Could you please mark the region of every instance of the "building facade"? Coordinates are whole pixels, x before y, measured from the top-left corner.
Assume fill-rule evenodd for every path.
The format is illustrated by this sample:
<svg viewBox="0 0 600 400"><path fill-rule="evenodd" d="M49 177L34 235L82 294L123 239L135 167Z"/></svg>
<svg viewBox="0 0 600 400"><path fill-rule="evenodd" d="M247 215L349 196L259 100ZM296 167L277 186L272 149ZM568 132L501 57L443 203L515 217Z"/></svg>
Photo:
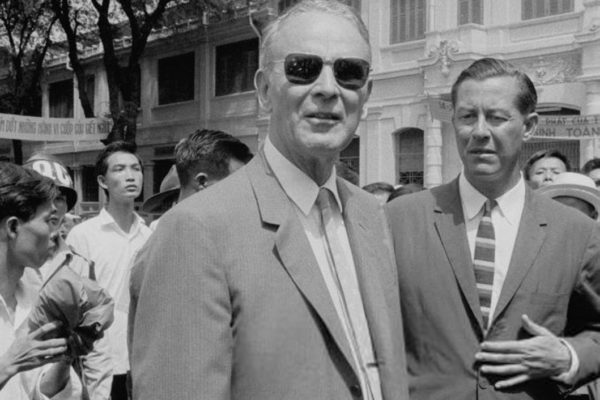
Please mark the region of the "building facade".
<svg viewBox="0 0 600 400"><path fill-rule="evenodd" d="M539 112L543 115L600 115L600 0L363 0L353 2L369 27L373 49L373 91L367 104L368 114L360 125L355 139L342 155L344 160L359 172L361 185L377 181L396 183L420 182L429 188L451 180L461 169L451 123L433 118L429 104L432 99L449 100L450 87L457 75L474 60L486 56L502 58L525 70L535 83L539 94ZM246 15L219 24L188 23L188 27L176 33L158 32L149 44L141 65L141 92L137 140L140 154L144 160L144 198L156 192L173 159L173 148L179 140L199 128L221 129L238 137L255 152L268 132L268 117L259 108L253 89L253 76L258 66L259 41ZM31 143L25 151L43 150L55 154L73 169L77 189L82 196L84 209L103 200L95 182L93 163L101 143ZM43 117L84 117L77 98L76 82L65 60L57 60L47 69L42 106ZM523 159L538 149L555 147L567 154L573 165L578 166L594 156L600 156L600 140L592 138L582 140L550 141L532 140L526 144ZM87 83L97 117L108 113L108 90L99 52L91 51L86 60L89 77ZM256 15L264 21L295 1L270 0Z"/></svg>

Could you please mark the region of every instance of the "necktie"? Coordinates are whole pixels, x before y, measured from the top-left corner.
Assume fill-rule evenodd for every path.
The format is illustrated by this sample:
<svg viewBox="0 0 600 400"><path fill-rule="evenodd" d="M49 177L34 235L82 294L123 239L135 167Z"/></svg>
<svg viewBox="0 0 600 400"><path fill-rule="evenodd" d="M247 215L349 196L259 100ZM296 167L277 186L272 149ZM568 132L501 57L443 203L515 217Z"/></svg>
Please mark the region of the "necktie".
<svg viewBox="0 0 600 400"><path fill-rule="evenodd" d="M475 240L475 247L473 264L477 289L484 328L487 329L489 323L494 273L495 255L495 235L494 228L491 217L492 210L497 204L495 200L488 200L485 203L483 207L484 212L480 222Z"/></svg>
<svg viewBox="0 0 600 400"><path fill-rule="evenodd" d="M341 307L340 319L345 328L353 355L358 366L365 399L382 399L378 371L374 362L374 354L369 329L355 272L345 260L343 248L339 240L339 234L336 230L336 221L333 214L334 210L331 198L331 192L325 188L321 188L317 200L317 206L321 215L321 220L324 234L327 244L326 248L330 269L337 288L337 293Z"/></svg>

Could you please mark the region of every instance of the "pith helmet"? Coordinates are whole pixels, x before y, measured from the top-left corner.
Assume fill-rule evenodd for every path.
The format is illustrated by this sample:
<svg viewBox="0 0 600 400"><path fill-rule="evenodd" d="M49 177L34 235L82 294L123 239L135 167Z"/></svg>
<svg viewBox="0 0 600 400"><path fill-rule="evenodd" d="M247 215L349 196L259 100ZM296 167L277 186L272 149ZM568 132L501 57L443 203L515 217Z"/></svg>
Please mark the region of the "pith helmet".
<svg viewBox="0 0 600 400"><path fill-rule="evenodd" d="M73 181L66 168L59 159L52 155L43 154L37 153L30 157L25 163L23 167L33 170L53 180L54 182L59 188L62 194L65 195L68 209L71 210L77 201L77 193L74 189Z"/></svg>

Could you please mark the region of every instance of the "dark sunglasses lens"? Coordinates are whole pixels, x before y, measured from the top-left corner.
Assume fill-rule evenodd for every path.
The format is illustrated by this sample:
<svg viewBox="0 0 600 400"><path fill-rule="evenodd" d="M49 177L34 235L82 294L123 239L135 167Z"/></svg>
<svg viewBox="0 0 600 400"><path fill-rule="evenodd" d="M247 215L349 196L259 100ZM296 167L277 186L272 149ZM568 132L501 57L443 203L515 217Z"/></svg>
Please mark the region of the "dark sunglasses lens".
<svg viewBox="0 0 600 400"><path fill-rule="evenodd" d="M337 82L344 88L355 90L363 87L367 81L370 67L367 61L360 59L344 58L346 59L337 59L334 64L334 71Z"/></svg>
<svg viewBox="0 0 600 400"><path fill-rule="evenodd" d="M315 81L320 74L323 64L322 59L317 56L291 54L286 57L284 66L285 68L285 74L290 83L297 84L309 84Z"/></svg>

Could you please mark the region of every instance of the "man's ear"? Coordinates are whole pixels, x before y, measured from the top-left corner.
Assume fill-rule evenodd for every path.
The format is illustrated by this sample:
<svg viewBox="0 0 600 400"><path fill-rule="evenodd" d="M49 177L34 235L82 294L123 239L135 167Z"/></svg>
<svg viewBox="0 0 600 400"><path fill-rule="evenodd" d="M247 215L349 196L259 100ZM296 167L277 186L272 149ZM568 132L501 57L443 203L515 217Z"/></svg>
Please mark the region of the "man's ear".
<svg viewBox="0 0 600 400"><path fill-rule="evenodd" d="M260 107L266 112L271 112L272 106L269 95L270 83L267 74L263 69L259 69L256 73L254 78L254 82Z"/></svg>
<svg viewBox="0 0 600 400"><path fill-rule="evenodd" d="M367 83L367 93L363 104L361 116L361 119L366 119L366 118L368 115L368 108L363 105L366 104L370 96L372 90L373 82L370 78Z"/></svg>
<svg viewBox="0 0 600 400"><path fill-rule="evenodd" d="M196 174L194 178L196 192L206 187L208 180L208 176L207 174L203 172L198 172L200 173Z"/></svg>
<svg viewBox="0 0 600 400"><path fill-rule="evenodd" d="M539 118L537 113L533 112L526 116L524 122L525 130L523 136L523 141L527 141L532 138L534 134L537 127L538 121Z"/></svg>
<svg viewBox="0 0 600 400"><path fill-rule="evenodd" d="M13 239L13 240L17 237L18 233L19 225L20 227L21 222L18 217L14 216L10 216L5 219L2 223L2 227L5 232L5 233L9 239Z"/></svg>
<svg viewBox="0 0 600 400"><path fill-rule="evenodd" d="M98 175L97 178L98 185L103 189L107 190L107 186L105 180L105 176L101 175Z"/></svg>

